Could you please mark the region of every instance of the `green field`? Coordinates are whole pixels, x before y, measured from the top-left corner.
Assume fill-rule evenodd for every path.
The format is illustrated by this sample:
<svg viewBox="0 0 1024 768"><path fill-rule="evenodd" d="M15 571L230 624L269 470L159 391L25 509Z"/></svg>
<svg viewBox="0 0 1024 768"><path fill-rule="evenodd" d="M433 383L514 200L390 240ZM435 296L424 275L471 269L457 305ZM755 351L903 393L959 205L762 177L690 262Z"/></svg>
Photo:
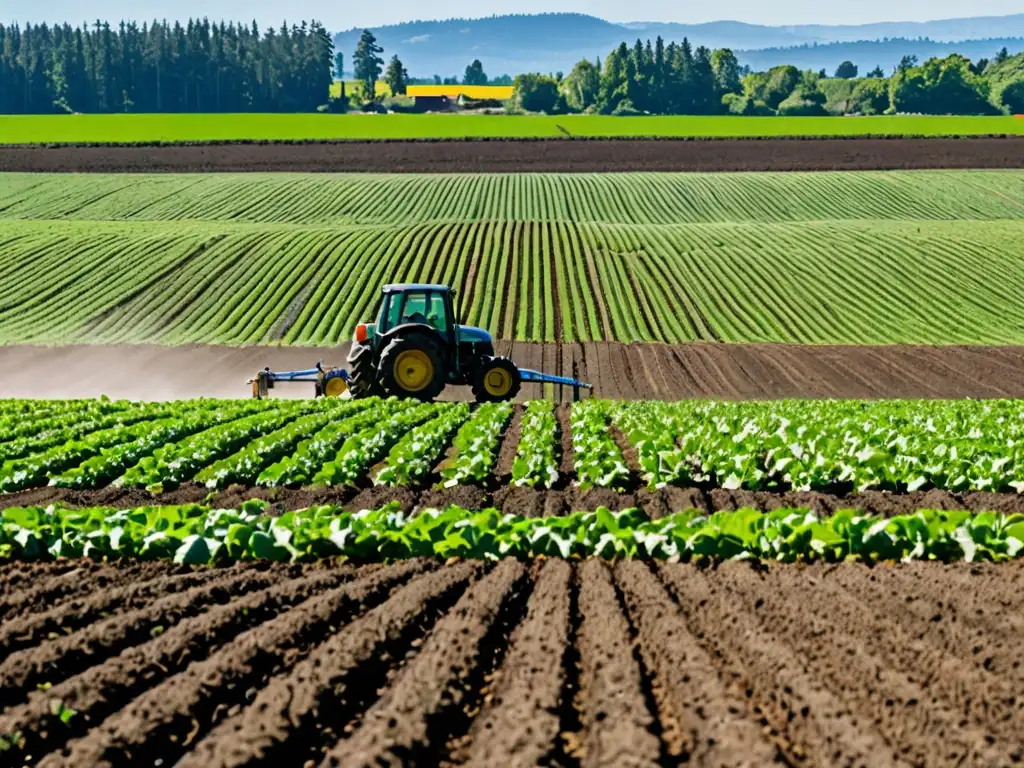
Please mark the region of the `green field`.
<svg viewBox="0 0 1024 768"><path fill-rule="evenodd" d="M127 342L326 345L348 340L355 323L372 315L384 282L441 281L457 287L465 319L505 339L845 343L1024 344L1024 171L712 174L309 175L295 174L147 175L5 175L0 178L0 343L80 343Z"/></svg>
<svg viewBox="0 0 1024 768"><path fill-rule="evenodd" d="M908 116L784 118L668 116L628 117L571 115L559 116L269 114L117 114L105 115L0 116L0 144L216 141L221 140L384 139L487 137L531 138L565 136L563 130L578 137L697 137L916 135L922 136L1024 134L1024 120L1012 117Z"/></svg>

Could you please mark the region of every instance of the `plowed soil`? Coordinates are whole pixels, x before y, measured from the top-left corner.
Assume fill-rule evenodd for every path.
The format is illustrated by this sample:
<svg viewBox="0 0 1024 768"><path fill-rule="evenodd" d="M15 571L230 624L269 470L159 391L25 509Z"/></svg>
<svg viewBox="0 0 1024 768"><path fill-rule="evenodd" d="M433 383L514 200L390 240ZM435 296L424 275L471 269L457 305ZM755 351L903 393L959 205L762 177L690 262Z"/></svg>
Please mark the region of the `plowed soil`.
<svg viewBox="0 0 1024 768"><path fill-rule="evenodd" d="M35 172L396 172L419 173L701 171L782 171L979 168L1024 168L1024 139L1016 137L999 138L889 138L658 140L605 139L581 140L534 140L352 141L289 143L217 143L153 146L0 146L0 171Z"/></svg>
<svg viewBox="0 0 1024 768"><path fill-rule="evenodd" d="M61 504L68 507L107 506L120 509L156 505L203 503L219 508L234 508L250 498L269 500L268 514L275 515L320 504L334 504L351 511L375 509L394 501L407 513L417 508L441 508L453 504L473 511L494 507L506 513L535 517L566 515L576 511L591 511L602 505L616 511L638 506L652 519L691 509L710 512L752 508L765 511L781 508L808 508L824 516L843 509L855 509L872 516L891 517L925 509L988 511L1024 514L1024 494L975 492L959 493L935 490L900 493L873 491L844 493L756 491L671 487L652 492L642 487L637 477L632 483L636 490L625 492L596 488L584 492L571 486L572 476L562 478L563 490L537 490L509 485L491 490L474 486L462 486L446 489L379 486L361 490L350 487L275 489L234 487L209 495L203 487L191 484L165 494L153 494L141 489L106 488L94 491L78 491L56 487L45 487L0 495L0 508Z"/></svg>
<svg viewBox="0 0 1024 768"><path fill-rule="evenodd" d="M115 599L100 590L117 566L12 563L0 567L0 590L26 602L0 622L0 641L21 643L0 664L0 734L7 738L0 765L72 766L146 764L210 767L272 765L674 765L687 760L706 765L1007 765L1024 757L1024 672L1018 662L1024 650L1019 614L1024 604L1024 563L790 566L726 563L714 568L669 564L546 561L448 564L414 560L383 566L239 566L215 572L164 565L149 569ZM31 601L25 577L47 584L74 572L94 597ZM169 600L182 606L157 632L139 632L139 615L157 613ZM248 577L248 590L205 601L218 587ZM62 615L67 620L59 632L48 631Z"/></svg>
<svg viewBox="0 0 1024 768"><path fill-rule="evenodd" d="M498 349L524 367L538 367L550 374L578 377L594 386L592 394L601 398L670 400L693 398L738 399L817 398L981 398L1024 397L1024 348L969 346L824 346L768 344L630 344L611 342L549 344L533 342L499 342ZM168 347L154 345L50 347L21 345L0 347L0 397L109 397L153 400L198 397L249 397L252 388L245 382L265 366L280 371L310 368L321 358L326 365L344 366L349 345L323 348L190 346ZM525 384L518 399L545 397L570 400L572 388ZM312 384L279 384L273 397L311 397ZM468 387L448 387L442 399L472 399Z"/></svg>

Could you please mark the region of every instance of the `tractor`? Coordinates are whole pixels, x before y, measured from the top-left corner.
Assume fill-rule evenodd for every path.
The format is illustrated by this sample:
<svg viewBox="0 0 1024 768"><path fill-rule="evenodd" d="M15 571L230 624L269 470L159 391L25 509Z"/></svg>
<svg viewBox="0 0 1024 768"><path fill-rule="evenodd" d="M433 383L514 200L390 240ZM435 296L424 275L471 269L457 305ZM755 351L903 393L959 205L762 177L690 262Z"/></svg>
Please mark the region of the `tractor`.
<svg viewBox="0 0 1024 768"><path fill-rule="evenodd" d="M495 355L493 340L486 330L458 323L453 304L453 292L448 286L428 284L388 284L383 287L381 304L375 322L357 324L347 361L351 370L323 367L322 363L306 371L275 373L266 368L252 380L254 397L265 397L276 381L314 381L316 396L334 396L346 393L354 398L376 395L391 395L429 401L438 397L447 385L469 385L477 402L509 401L517 395L523 382L537 382L571 386L578 398L579 389L591 386L572 378L555 376L517 367L509 358Z"/></svg>

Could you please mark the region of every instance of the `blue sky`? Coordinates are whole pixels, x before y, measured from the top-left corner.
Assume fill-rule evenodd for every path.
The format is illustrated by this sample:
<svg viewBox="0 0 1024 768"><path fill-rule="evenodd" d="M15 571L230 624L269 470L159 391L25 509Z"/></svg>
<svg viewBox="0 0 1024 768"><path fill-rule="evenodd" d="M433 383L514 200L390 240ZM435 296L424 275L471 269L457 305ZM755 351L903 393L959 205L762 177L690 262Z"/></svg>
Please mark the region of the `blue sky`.
<svg viewBox="0 0 1024 768"><path fill-rule="evenodd" d="M334 31L360 26L375 26L416 19L434 19L452 17L477 17L491 14L566 11L587 13L614 21L670 21L694 23L726 19L777 25L816 23L827 24L856 24L880 21L913 21L970 16L1011 14L1024 11L1022 0L978 0L966 6L961 0L859 0L842 3L813 0L733 0L729 3L680 3L674 0L633 0L627 4L617 0L566 0L554 7L549 0L494 0L485 4L471 0L437 0L427 3L417 0L393 0L387 3L340 3L334 0L227 0L96 0L85 5L79 0L46 0L30 3L20 0L0 0L0 21L71 21L124 18L147 19L155 17L172 19L199 16L278 23L283 19L318 18Z"/></svg>

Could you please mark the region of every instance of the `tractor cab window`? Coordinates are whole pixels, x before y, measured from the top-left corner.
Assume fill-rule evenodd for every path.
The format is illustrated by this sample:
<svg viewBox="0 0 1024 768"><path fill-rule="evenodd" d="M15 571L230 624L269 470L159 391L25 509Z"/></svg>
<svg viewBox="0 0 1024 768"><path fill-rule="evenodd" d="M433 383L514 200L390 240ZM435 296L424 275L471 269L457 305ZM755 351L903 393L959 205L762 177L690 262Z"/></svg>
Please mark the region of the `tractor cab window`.
<svg viewBox="0 0 1024 768"><path fill-rule="evenodd" d="M409 293L405 295L401 310L394 317L393 325L411 323L427 324L443 334L447 334L450 325L443 295L436 292L428 293ZM391 301L393 306L398 304L398 296Z"/></svg>
<svg viewBox="0 0 1024 768"><path fill-rule="evenodd" d="M382 316L383 328L389 330L395 327L401 323L401 313L403 296L399 294L391 294L385 296L385 303Z"/></svg>
<svg viewBox="0 0 1024 768"><path fill-rule="evenodd" d="M404 296L405 299L401 314L400 322L403 324L410 323L416 323L425 324L428 322L427 315L427 298L426 294L420 293L409 293Z"/></svg>
<svg viewBox="0 0 1024 768"><path fill-rule="evenodd" d="M427 309L427 320L430 325L443 334L447 334L449 329L449 320L446 305L443 294L437 293L430 293Z"/></svg>

